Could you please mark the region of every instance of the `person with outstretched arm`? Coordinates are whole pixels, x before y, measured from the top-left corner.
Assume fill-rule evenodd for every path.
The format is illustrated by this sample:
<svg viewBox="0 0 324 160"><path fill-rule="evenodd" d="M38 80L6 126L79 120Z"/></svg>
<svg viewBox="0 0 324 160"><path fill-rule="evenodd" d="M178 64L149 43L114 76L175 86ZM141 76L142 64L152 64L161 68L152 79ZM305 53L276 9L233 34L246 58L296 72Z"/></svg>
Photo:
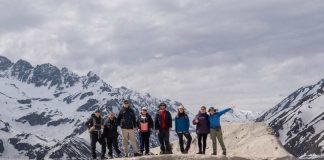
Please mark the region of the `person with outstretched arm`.
<svg viewBox="0 0 324 160"><path fill-rule="evenodd" d="M223 151L223 155L226 156L226 148L223 139L223 134L221 128L220 121L220 117L227 112L231 110L232 110L233 107L229 108L219 111L213 107L210 107L208 111L209 113L210 134L210 135L212 142L213 146L213 150L212 155L217 155L217 138L219 142Z"/></svg>

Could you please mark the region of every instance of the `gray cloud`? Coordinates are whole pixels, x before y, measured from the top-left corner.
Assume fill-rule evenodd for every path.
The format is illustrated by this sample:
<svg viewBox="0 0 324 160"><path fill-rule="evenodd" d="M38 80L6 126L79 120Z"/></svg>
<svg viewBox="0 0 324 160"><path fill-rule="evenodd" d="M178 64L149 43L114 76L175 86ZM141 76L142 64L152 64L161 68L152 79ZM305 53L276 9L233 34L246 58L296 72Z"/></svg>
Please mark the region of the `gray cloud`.
<svg viewBox="0 0 324 160"><path fill-rule="evenodd" d="M45 1L36 0L25 2L16 1L4 2L0 8L0 53L14 60L23 59L30 61L35 65L49 62L61 67L65 66L78 73L83 75L92 70L99 74L103 79L115 86L124 86L144 92L181 101L192 108L202 105L227 105L235 102L240 108L255 110L263 110L274 105L291 92L301 86L314 83L324 77L321 67L324 56L324 48L322 44L324 40L324 2L320 0L306 1L297 0L275 1L264 1L254 0L236 1L232 0L199 2L191 0L171 1L156 1L142 0L134 2L125 0L99 1Z"/></svg>

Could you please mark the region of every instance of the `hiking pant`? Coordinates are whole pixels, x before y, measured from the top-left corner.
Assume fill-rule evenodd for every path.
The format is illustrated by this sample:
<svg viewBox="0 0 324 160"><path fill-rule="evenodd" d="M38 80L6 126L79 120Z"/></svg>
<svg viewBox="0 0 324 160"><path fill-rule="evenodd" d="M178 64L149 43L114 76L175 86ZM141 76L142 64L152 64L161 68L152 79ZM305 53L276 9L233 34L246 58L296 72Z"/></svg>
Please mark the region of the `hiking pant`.
<svg viewBox="0 0 324 160"><path fill-rule="evenodd" d="M143 153L144 151L145 148L145 153L148 154L149 154L150 151L149 146L150 132L140 132L141 145L140 146L140 152Z"/></svg>
<svg viewBox="0 0 324 160"><path fill-rule="evenodd" d="M129 139L133 150L133 153L138 153L138 149L137 145L135 132L134 129L122 129L123 143L124 149L126 156L128 153L128 141Z"/></svg>
<svg viewBox="0 0 324 160"><path fill-rule="evenodd" d="M91 148L92 156L95 159L97 157L96 152L96 144L98 141L101 145L101 156L104 156L106 152L106 145L105 140L103 136L99 131L94 131L90 133Z"/></svg>
<svg viewBox="0 0 324 160"><path fill-rule="evenodd" d="M170 152L170 145L169 138L170 134L169 133L169 129L160 129L158 135L159 141L160 143L160 147L161 151L166 152L164 151Z"/></svg>
<svg viewBox="0 0 324 160"><path fill-rule="evenodd" d="M192 138L189 132L184 132L186 133L181 132L183 133L177 133L178 137L179 137L179 141L180 147L181 152L188 151L190 148L191 143L192 139ZM183 137L184 135L187 140L186 147L184 150L184 142Z"/></svg>
<svg viewBox="0 0 324 160"><path fill-rule="evenodd" d="M212 140L213 148L213 153L217 153L217 138L219 142L224 153L225 152L226 152L225 144L224 144L222 131L221 128L216 128L218 129L210 129L210 136Z"/></svg>
<svg viewBox="0 0 324 160"><path fill-rule="evenodd" d="M122 152L119 150L118 143L118 136L113 136L111 137L106 137L107 147L109 151L108 153L110 157L111 156L113 155L113 147L114 149L118 155Z"/></svg>
<svg viewBox="0 0 324 160"><path fill-rule="evenodd" d="M209 134L197 134L198 142L199 152L205 153L206 149L206 143L207 135Z"/></svg>

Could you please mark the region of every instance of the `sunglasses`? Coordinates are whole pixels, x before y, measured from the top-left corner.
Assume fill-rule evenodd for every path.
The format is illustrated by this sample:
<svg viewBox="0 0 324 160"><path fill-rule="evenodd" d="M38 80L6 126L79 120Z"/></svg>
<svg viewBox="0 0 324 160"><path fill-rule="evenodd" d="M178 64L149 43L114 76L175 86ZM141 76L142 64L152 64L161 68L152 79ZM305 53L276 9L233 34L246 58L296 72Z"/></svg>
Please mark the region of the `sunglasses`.
<svg viewBox="0 0 324 160"><path fill-rule="evenodd" d="M146 110L141 110L144 111L148 111Z"/></svg>

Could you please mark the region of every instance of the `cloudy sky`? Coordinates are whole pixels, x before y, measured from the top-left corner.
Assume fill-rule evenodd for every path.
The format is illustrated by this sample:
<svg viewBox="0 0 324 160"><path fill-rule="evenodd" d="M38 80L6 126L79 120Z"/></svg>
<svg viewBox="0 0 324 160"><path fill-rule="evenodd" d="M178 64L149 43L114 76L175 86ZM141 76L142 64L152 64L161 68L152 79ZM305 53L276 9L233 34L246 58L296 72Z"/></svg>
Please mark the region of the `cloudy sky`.
<svg viewBox="0 0 324 160"><path fill-rule="evenodd" d="M148 92L157 97L164 97L180 101L192 109L201 105L214 106L223 106L231 104L236 104L238 108L260 111L272 107L299 87L315 83L324 77L324 1L320 0L230 0L216 1L208 0L204 1L190 0L86 0L33 0L27 1L9 0L0 0L0 54L14 61L21 59L28 60L34 65L45 63L51 63L60 67L66 66L80 75L84 75L91 70L98 74L101 78L115 87L124 86L142 92Z"/></svg>

